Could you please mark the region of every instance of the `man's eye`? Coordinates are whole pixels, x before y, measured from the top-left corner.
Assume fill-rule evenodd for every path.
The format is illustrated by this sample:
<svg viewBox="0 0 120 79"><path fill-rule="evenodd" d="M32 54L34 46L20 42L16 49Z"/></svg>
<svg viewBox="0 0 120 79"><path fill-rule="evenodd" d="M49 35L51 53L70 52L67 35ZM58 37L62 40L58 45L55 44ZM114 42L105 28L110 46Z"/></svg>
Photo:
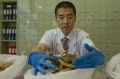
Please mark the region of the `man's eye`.
<svg viewBox="0 0 120 79"><path fill-rule="evenodd" d="M68 16L68 18L72 18L72 16Z"/></svg>
<svg viewBox="0 0 120 79"><path fill-rule="evenodd" d="M63 17L59 17L59 19L63 19Z"/></svg>

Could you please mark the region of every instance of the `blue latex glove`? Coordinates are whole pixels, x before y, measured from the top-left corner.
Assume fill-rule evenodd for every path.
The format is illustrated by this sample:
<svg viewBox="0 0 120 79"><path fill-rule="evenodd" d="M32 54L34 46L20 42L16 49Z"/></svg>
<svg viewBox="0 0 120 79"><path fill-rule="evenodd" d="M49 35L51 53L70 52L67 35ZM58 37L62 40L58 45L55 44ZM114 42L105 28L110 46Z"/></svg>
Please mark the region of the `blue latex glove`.
<svg viewBox="0 0 120 79"><path fill-rule="evenodd" d="M43 69L46 67L53 69L56 69L56 66L53 64L48 63L46 60L50 60L53 61L58 60L58 57L54 56L51 56L46 53L48 52L31 52L28 57L28 64L32 65L35 69L33 71L33 75L34 75L38 74L36 73L39 72L44 75L46 74L46 71Z"/></svg>
<svg viewBox="0 0 120 79"><path fill-rule="evenodd" d="M74 59L72 62L73 66L74 64L76 68L94 68L98 66L99 65L103 65L104 63L105 57L103 53L104 52L99 51L92 47L87 44L84 44L85 48L88 50L87 54L84 55Z"/></svg>

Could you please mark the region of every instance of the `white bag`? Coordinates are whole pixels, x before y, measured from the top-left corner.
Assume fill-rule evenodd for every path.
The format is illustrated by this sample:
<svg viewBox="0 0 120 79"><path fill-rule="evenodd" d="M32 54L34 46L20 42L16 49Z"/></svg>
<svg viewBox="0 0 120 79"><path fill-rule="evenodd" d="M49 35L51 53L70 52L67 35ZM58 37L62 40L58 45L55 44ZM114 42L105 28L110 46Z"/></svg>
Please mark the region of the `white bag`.
<svg viewBox="0 0 120 79"><path fill-rule="evenodd" d="M89 68L87 69L77 69L69 71L63 72L61 72L54 74L47 72L47 75L42 75L40 74L41 73L37 74L37 76L32 75L32 73L33 69L29 69L24 75L24 79L92 79L92 76L95 69L93 68Z"/></svg>
<svg viewBox="0 0 120 79"><path fill-rule="evenodd" d="M25 56L9 55L10 54L0 54L0 62L10 62L14 63L11 65L3 71L0 71L0 79L12 79L16 78L16 77L21 75L22 73L22 71L24 67L26 64L27 57Z"/></svg>
<svg viewBox="0 0 120 79"><path fill-rule="evenodd" d="M110 59L111 60L107 62L106 68L106 72L109 78L116 79L120 79L120 53L117 54Z"/></svg>

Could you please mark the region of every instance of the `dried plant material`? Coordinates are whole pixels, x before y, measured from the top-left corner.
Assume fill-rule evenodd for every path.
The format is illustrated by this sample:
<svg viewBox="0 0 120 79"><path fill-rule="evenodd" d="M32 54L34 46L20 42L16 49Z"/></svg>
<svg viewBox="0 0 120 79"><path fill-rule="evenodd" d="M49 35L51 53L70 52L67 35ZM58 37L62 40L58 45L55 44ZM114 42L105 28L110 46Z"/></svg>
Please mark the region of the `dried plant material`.
<svg viewBox="0 0 120 79"><path fill-rule="evenodd" d="M12 62L4 62L0 63L0 71L2 71L9 67L11 64L12 66Z"/></svg>
<svg viewBox="0 0 120 79"><path fill-rule="evenodd" d="M74 54L68 54L67 52L63 52L59 60L60 64L58 69L60 70L58 71L63 71L67 70L65 71L71 70L75 68L73 64L72 66L72 60L77 56Z"/></svg>
<svg viewBox="0 0 120 79"><path fill-rule="evenodd" d="M62 60L64 62L69 64L73 62L71 61L77 56L74 54L68 54L67 52L63 52L60 58L60 60Z"/></svg>
<svg viewBox="0 0 120 79"><path fill-rule="evenodd" d="M58 61L62 64L61 65L72 68L75 68L74 65L70 64L72 63L67 63L61 60Z"/></svg>
<svg viewBox="0 0 120 79"><path fill-rule="evenodd" d="M74 54L69 54L65 52L63 52L62 55L61 55L59 60L58 61L54 61L50 63L57 65L56 66L58 67L54 70L48 69L48 71L52 72L50 73L55 73L63 71L67 71L75 69L74 65L72 65L72 60L77 56Z"/></svg>

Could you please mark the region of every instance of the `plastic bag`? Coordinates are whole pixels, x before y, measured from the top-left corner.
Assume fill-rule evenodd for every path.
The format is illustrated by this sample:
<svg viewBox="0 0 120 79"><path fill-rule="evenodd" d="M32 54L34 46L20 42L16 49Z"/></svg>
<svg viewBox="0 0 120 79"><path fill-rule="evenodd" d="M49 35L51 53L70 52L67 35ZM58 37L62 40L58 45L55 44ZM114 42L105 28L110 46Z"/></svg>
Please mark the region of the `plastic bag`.
<svg viewBox="0 0 120 79"><path fill-rule="evenodd" d="M29 69L24 75L24 79L92 79L92 75L93 75L95 69L93 68L90 68L86 69L77 69L64 72L61 72L54 74L51 73L49 72L48 71L46 75L42 75L39 73L38 72L37 76L32 75L32 70L34 69Z"/></svg>
<svg viewBox="0 0 120 79"><path fill-rule="evenodd" d="M16 78L16 77L21 75L22 73L22 71L24 67L26 64L27 57L25 56L9 55L10 54L0 54L0 63L5 62L12 62L12 63L9 67L2 71L0 71L0 79L12 79Z"/></svg>
<svg viewBox="0 0 120 79"><path fill-rule="evenodd" d="M106 72L109 78L112 79L120 79L120 53L117 54L110 59L107 63L106 68Z"/></svg>

